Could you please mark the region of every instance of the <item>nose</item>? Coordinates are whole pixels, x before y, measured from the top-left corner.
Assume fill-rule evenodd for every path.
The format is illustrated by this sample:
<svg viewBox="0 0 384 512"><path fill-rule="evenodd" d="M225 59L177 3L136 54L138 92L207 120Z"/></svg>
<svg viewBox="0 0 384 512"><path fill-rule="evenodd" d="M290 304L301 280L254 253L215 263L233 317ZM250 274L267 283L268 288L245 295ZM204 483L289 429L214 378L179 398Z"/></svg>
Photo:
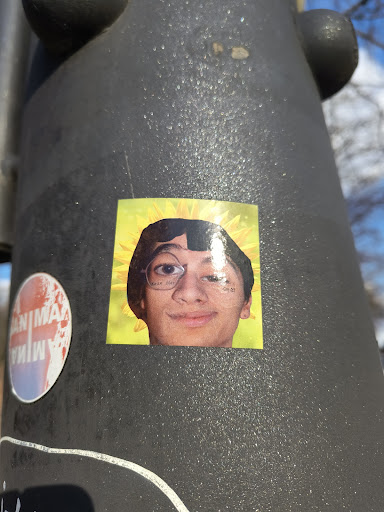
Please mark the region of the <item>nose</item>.
<svg viewBox="0 0 384 512"><path fill-rule="evenodd" d="M207 301L208 297L202 283L196 275L187 271L179 281L177 284L172 296L174 300L180 303L203 303Z"/></svg>

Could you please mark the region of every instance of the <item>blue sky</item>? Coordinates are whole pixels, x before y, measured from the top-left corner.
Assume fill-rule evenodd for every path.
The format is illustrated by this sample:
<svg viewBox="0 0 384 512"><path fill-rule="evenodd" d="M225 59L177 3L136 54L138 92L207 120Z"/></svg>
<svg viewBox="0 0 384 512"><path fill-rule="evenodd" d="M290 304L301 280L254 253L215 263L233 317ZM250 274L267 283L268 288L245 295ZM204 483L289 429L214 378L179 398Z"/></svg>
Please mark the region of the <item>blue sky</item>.
<svg viewBox="0 0 384 512"><path fill-rule="evenodd" d="M353 23L357 31L368 32L375 30L372 34L380 43L384 44L384 6L380 7L380 14L376 12L378 2L374 0L368 0L355 14L352 18ZM340 12L345 12L353 6L359 3L358 0L306 0L306 10L323 8L326 9L336 10ZM374 55L377 60L384 62L384 51L366 42L363 38L359 38L359 44L360 48L364 47L368 48L372 55ZM369 20L370 16L375 19L374 24Z"/></svg>
<svg viewBox="0 0 384 512"><path fill-rule="evenodd" d="M4 264L0 264L0 280L7 279L11 278L10 277L11 267L10 263L2 263Z"/></svg>
<svg viewBox="0 0 384 512"><path fill-rule="evenodd" d="M353 117L360 119L361 127L356 127L356 131L353 136L353 143L355 147L354 155L350 158L339 159L339 168L346 178L343 190L348 197L348 173L357 171L372 180L369 186L353 192L356 195L367 191L384 194L384 134L383 121L380 117L384 112L384 49L371 44L358 35L360 59L359 67L352 80L360 86L356 90L361 96L361 101L353 99L353 95L347 96L344 89L340 94L340 98L344 97L345 102L339 112L340 124L353 125L353 119L348 117L348 105ZM362 264L362 272L365 279L371 282L378 291L379 296L384 305L384 203L365 218L363 225L367 233L354 239L358 250L373 257L372 261L368 261ZM352 21L356 30L370 34L383 46L384 40L384 5L374 0L368 0L353 17ZM306 9L324 8L344 11L359 3L358 0L306 0ZM377 324L376 334L380 345L384 348L384 321ZM337 96L329 101L330 109L333 114L338 107ZM364 147L374 148L370 161L365 158ZM352 229L355 233L360 227ZM372 104L370 109L369 102L373 99ZM383 261L380 267L380 257ZM363 18L358 21L357 17ZM325 101L325 110L327 106Z"/></svg>

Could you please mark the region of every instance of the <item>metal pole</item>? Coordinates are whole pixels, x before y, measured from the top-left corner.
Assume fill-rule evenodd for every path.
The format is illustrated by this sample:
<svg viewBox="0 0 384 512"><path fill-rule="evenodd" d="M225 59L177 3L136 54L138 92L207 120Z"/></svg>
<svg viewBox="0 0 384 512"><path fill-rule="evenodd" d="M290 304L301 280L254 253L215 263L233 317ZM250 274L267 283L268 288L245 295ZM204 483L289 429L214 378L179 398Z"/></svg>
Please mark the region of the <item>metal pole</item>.
<svg viewBox="0 0 384 512"><path fill-rule="evenodd" d="M41 512L58 510L110 512L120 510L136 512L289 511L299 512L382 511L384 500L383 375L337 172L321 108L321 98L332 94L348 80L356 64L356 41L349 21L329 11L298 14L295 0L131 0L123 11L119 1L114 23L98 8L106 2L35 0L23 3L33 10L29 18L47 47L64 55L61 65L49 70L43 53L34 56L35 88L24 111L15 244L13 251L12 303L2 429L0 482L4 482L4 509ZM87 26L91 7L109 22L97 35ZM262 329L262 344L248 345ZM252 319L250 297L257 308ZM84 41L82 29L93 37Z"/></svg>
<svg viewBox="0 0 384 512"><path fill-rule="evenodd" d="M26 22L21 2L17 0L2 0L0 4L0 261L6 261L10 259L10 253L13 242L13 225L14 219L16 183L17 176L19 132L22 102L25 85L25 77L28 58L30 35L30 30Z"/></svg>

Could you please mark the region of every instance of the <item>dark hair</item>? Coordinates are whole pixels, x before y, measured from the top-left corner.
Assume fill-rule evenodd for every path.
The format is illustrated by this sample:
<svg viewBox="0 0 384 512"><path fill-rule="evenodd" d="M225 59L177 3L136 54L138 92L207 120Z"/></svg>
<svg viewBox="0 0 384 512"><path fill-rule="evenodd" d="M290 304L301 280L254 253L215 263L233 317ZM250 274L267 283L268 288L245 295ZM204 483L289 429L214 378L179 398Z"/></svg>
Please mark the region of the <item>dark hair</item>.
<svg viewBox="0 0 384 512"><path fill-rule="evenodd" d="M132 257L128 273L127 294L129 306L138 318L143 318L143 313L140 303L144 295L146 280L145 274L142 272L152 260L154 247L157 242L167 242L186 233L188 249L192 251L211 251L212 240L219 237L223 244L225 254L239 269L243 277L244 289L244 296L247 301L250 296L254 281L254 277L250 259L244 253L221 226L207 221L173 218L171 219L163 219L147 226L142 232Z"/></svg>

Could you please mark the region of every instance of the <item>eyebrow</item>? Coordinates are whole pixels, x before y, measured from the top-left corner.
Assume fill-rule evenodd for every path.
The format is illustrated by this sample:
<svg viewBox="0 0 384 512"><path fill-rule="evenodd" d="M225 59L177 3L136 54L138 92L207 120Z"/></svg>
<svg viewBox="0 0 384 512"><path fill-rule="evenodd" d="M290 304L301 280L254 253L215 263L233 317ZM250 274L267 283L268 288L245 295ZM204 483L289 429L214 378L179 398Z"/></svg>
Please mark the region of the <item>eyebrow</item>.
<svg viewBox="0 0 384 512"><path fill-rule="evenodd" d="M162 245L158 247L156 247L158 248L152 252L151 259L152 259L158 255L159 254L165 252L169 252L173 249L182 250L187 250L178 244L170 243L166 243Z"/></svg>

